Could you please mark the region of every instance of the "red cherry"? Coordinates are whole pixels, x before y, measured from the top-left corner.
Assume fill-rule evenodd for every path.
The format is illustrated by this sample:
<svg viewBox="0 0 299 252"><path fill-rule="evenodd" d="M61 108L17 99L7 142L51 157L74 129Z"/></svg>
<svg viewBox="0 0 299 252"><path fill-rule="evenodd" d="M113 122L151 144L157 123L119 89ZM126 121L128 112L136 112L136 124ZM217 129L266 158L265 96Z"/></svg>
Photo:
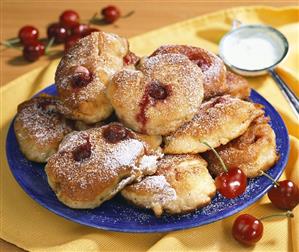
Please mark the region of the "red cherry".
<svg viewBox="0 0 299 252"><path fill-rule="evenodd" d="M44 44L38 41L31 41L31 43L24 46L23 51L23 55L25 59L31 62L36 61L40 56L44 55L45 51L45 47Z"/></svg>
<svg viewBox="0 0 299 252"><path fill-rule="evenodd" d="M234 168L230 169L226 172L221 173L220 175L216 177L215 182L216 187L220 194L221 194L225 197L231 199L236 197L244 193L246 189L247 183L247 178L243 171L241 169L237 168Z"/></svg>
<svg viewBox="0 0 299 252"><path fill-rule="evenodd" d="M82 37L88 36L89 35L93 32L99 32L100 30L96 28L89 28L89 29L85 31L82 35Z"/></svg>
<svg viewBox="0 0 299 252"><path fill-rule="evenodd" d="M25 44L31 43L30 42L38 39L39 33L38 29L32 26L23 26L19 31L18 36L21 41L24 45Z"/></svg>
<svg viewBox="0 0 299 252"><path fill-rule="evenodd" d="M82 37L78 35L73 35L69 37L68 37L66 41L65 42L65 52L69 50L71 47L75 45L77 41Z"/></svg>
<svg viewBox="0 0 299 252"><path fill-rule="evenodd" d="M116 6L110 5L102 9L101 13L103 16L104 21L107 23L112 23L116 21L120 16L120 12L119 10Z"/></svg>
<svg viewBox="0 0 299 252"><path fill-rule="evenodd" d="M79 14L76 12L72 10L65 10L60 16L60 23L65 27L70 29L74 27L78 24L79 24Z"/></svg>
<svg viewBox="0 0 299 252"><path fill-rule="evenodd" d="M296 184L290 180L284 180L278 182L279 186L275 185L269 190L268 195L268 196L271 201L277 208L285 210L291 210L297 206L299 202L299 190Z"/></svg>
<svg viewBox="0 0 299 252"><path fill-rule="evenodd" d="M261 221L253 216L248 214L243 214L239 216L238 216L236 220L234 222L232 229L232 234L235 239L241 243L247 245L252 245L259 241L262 237L263 233L263 225Z"/></svg>
<svg viewBox="0 0 299 252"><path fill-rule="evenodd" d="M68 35L67 29L60 24L58 23L54 23L50 25L47 30L48 39L54 38L56 40L53 42L57 43L61 43L65 41L67 39Z"/></svg>
<svg viewBox="0 0 299 252"><path fill-rule="evenodd" d="M85 24L78 24L72 28L72 35L76 35L83 36L83 34L87 32L90 28L89 25Z"/></svg>

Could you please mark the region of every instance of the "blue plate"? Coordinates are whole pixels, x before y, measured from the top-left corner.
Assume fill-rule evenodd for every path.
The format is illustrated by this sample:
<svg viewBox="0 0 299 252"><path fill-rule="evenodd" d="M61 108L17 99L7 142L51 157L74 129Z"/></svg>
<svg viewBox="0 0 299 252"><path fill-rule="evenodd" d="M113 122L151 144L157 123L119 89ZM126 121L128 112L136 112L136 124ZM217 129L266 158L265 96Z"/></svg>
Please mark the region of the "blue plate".
<svg viewBox="0 0 299 252"><path fill-rule="evenodd" d="M209 205L195 212L189 214L178 216L171 216L165 215L160 218L156 218L151 211L134 207L118 196L106 202L96 209L90 210L75 210L67 207L58 201L55 195L48 185L46 175L44 171L44 165L36 163L26 160L20 151L13 128L12 123L7 136L6 147L8 163L15 178L25 192L41 205L53 212L65 218L81 224L101 229L124 232L165 232L195 227L214 222L223 219L240 211L252 204L264 195L271 186L270 180L263 176L255 179L249 179L246 192L241 196L231 200L223 197L217 193L215 197ZM289 151L289 142L288 133L285 125L277 111L261 96L253 90L250 95L253 101L264 105L266 113L271 119L271 125L276 134L276 142L280 158L278 162L268 173L276 179L280 177L287 162ZM49 94L56 94L55 86L52 85L42 91Z"/></svg>

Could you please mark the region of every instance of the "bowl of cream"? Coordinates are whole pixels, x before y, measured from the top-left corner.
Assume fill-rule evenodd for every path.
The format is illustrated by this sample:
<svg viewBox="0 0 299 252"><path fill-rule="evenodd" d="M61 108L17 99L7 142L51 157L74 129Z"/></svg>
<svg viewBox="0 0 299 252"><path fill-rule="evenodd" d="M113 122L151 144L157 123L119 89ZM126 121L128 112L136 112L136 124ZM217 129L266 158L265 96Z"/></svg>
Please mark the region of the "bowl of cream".
<svg viewBox="0 0 299 252"><path fill-rule="evenodd" d="M265 74L267 73L269 69L272 69L286 57L289 47L286 37L279 31L272 27L264 25L242 25L232 30L223 37L220 42L219 53L224 62L235 72L247 76L255 76Z"/></svg>

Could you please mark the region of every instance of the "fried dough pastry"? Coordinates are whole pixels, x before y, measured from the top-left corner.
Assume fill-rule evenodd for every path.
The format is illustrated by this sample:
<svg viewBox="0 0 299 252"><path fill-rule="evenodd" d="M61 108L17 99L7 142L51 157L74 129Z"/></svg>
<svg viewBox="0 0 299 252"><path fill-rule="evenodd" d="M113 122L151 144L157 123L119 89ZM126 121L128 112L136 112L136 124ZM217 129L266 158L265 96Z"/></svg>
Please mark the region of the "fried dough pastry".
<svg viewBox="0 0 299 252"><path fill-rule="evenodd" d="M276 146L275 133L268 123L270 118L262 116L254 120L246 132L241 136L233 140L227 144L216 149L226 165L228 169L238 167L245 173L247 177L255 177L260 175L260 171L266 171L274 165L278 159L278 155L276 151ZM209 151L202 156L207 160L210 173L215 176L219 175L223 170L219 161L213 152Z"/></svg>
<svg viewBox="0 0 299 252"><path fill-rule="evenodd" d="M71 208L93 208L97 207L107 200L111 198L127 185L135 181L139 181L143 176L155 173L156 169L156 162L161 153L151 151L146 143L139 140L133 131L125 128L120 123L111 123L111 124L78 132L73 132L66 136L60 145L58 152L50 157L45 168L49 184L60 201Z"/></svg>
<svg viewBox="0 0 299 252"><path fill-rule="evenodd" d="M186 56L193 62L202 70L204 78L203 82L204 92L204 99L207 100L213 97L225 94L228 89L226 82L226 69L222 60L217 56L213 53L201 48L192 46L182 45L165 45L158 48L151 56L163 54L170 53L182 54Z"/></svg>
<svg viewBox="0 0 299 252"><path fill-rule="evenodd" d="M119 70L131 61L124 60L128 54L130 54L127 40L115 34L102 32L94 32L87 36L81 39L72 47L66 53L61 60L56 71L55 81L60 99L62 103L59 108L62 114L71 119L83 121L88 124L97 122L106 118L112 113L113 109L105 93L107 84L115 72Z"/></svg>
<svg viewBox="0 0 299 252"><path fill-rule="evenodd" d="M245 78L241 76L231 72L232 71L227 71L226 76L226 82L228 87L228 91L225 93L241 99L248 99L248 98L250 95L250 89L248 83L248 82Z"/></svg>
<svg viewBox="0 0 299 252"><path fill-rule="evenodd" d="M164 211L170 214L180 214L193 211L210 203L216 192L216 188L214 182L207 169L207 163L198 155L165 155L158 163L158 167L155 175L146 177L140 182L125 187L121 192L122 196L137 206L144 208L152 209L156 216L161 216Z"/></svg>
<svg viewBox="0 0 299 252"><path fill-rule="evenodd" d="M57 107L58 99L56 97L43 94L22 103L18 106L18 111L14 123L14 129L20 148L20 149L27 159L36 162L46 162L49 157L56 152L60 143L66 134L72 131L71 124L58 112Z"/></svg>
<svg viewBox="0 0 299 252"><path fill-rule="evenodd" d="M210 145L215 148L221 145L223 145L243 134L247 129L253 120L264 113L262 106L235 98L228 95L214 98L202 104L198 112L191 121L184 124L172 134L165 137L164 142L165 144L164 149L164 153L169 154L200 153L207 151L209 148L201 142L206 142Z"/></svg>
<svg viewBox="0 0 299 252"><path fill-rule="evenodd" d="M107 89L107 93L118 117L125 125L140 133L151 135L165 135L176 130L180 126L184 123L192 119L201 104L203 97L202 74L201 70L184 55L176 54L162 54L141 60L137 67L138 70L124 69L115 74Z"/></svg>

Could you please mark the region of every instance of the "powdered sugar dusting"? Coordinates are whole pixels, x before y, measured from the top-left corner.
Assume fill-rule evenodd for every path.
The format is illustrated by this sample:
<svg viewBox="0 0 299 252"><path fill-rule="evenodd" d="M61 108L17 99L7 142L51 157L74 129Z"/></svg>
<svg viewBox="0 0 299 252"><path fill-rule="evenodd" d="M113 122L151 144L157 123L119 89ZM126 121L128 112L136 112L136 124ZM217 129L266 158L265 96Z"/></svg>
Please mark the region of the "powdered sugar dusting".
<svg viewBox="0 0 299 252"><path fill-rule="evenodd" d="M15 125L19 125L17 130L17 134L26 131L28 135L38 143L43 144L50 143L53 141L61 141L64 136L72 130L68 125L66 121L61 114L58 113L57 108L57 99L53 97L46 97L42 96L40 97L36 97L20 105L18 110L19 110L16 120Z"/></svg>
<svg viewBox="0 0 299 252"><path fill-rule="evenodd" d="M145 143L136 139L133 132L130 133L130 137L116 143L108 143L103 136L103 130L110 126L108 125L97 128L94 128L78 132L73 132L66 136L64 140L60 145L58 152L50 158L46 169L49 176L57 182L61 183L61 190L69 197L74 197L78 200L82 199L86 200L90 199L91 201L96 197L110 188L111 195L122 189L127 184L142 177L146 171L143 166L140 169L140 162L141 158L147 151ZM77 162L73 157L73 153L80 145L84 145L88 141L91 146L91 156Z"/></svg>
<svg viewBox="0 0 299 252"><path fill-rule="evenodd" d="M135 190L144 190L150 192L152 196L151 198L153 204L158 203L165 205L163 204L168 204L172 201L176 200L177 197L176 192L167 181L165 177L162 175L153 175L155 176L151 176L147 177L140 182L132 186Z"/></svg>

